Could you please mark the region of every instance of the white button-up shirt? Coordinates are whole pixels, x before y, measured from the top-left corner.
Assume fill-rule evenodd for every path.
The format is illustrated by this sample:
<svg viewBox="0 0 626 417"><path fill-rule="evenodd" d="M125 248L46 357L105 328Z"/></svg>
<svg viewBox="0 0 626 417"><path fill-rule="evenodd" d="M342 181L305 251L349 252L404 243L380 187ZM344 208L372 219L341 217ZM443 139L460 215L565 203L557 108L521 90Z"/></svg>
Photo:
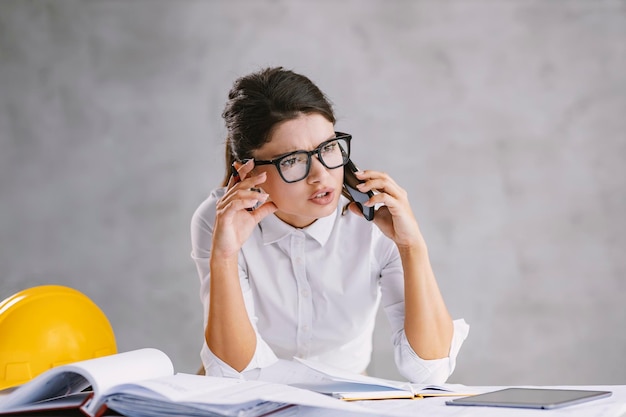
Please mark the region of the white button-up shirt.
<svg viewBox="0 0 626 417"><path fill-rule="evenodd" d="M452 345L447 359L423 360L411 348L404 332L404 283L403 270L396 244L381 233L377 226L350 212L341 213L346 201L343 196L337 209L331 216L321 218L306 228L298 229L286 224L272 214L261 221L240 250L238 261L240 280L248 315L257 335L256 351L251 361L243 372L272 365L279 359L298 357L318 361L356 373L364 372L371 359L373 333L377 309L381 303L391 325L395 360L401 374L414 383L443 383L454 370L456 356L470 329L464 320L455 320ZM210 277L209 260L217 200L224 195L225 188L215 190L199 207L191 220L192 257L196 263L201 283L200 295L204 306L204 327L208 320ZM242 377L235 370L216 357L205 344L200 353L207 375Z"/></svg>

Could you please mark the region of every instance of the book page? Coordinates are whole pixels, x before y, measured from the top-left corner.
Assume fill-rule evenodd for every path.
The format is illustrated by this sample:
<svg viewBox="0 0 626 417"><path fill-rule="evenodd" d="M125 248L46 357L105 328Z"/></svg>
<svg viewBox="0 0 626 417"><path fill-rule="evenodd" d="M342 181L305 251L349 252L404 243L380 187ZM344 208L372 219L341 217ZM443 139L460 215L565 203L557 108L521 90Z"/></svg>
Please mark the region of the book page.
<svg viewBox="0 0 626 417"><path fill-rule="evenodd" d="M65 366L70 370L90 376L93 386L94 391L101 395L106 395L110 388L123 383L156 378L162 376L174 374L173 364L167 355L158 349L150 348L136 350L80 362Z"/></svg>
<svg viewBox="0 0 626 417"><path fill-rule="evenodd" d="M50 398L66 396L80 392L91 385L94 393L91 403L97 402L98 397L106 393L111 387L124 382L155 378L160 376L173 374L173 366L170 359L162 352L156 349L147 348L78 362L72 364L59 366L46 371L27 383L19 387L6 396L0 397L0 411L6 412L18 407L22 408L29 405L36 409L36 403ZM93 412L93 405L85 410L89 413Z"/></svg>
<svg viewBox="0 0 626 417"><path fill-rule="evenodd" d="M459 396L472 395L476 393L474 390L462 384L443 384L439 385L427 384L410 384L414 393L418 396L424 397L447 396Z"/></svg>
<svg viewBox="0 0 626 417"><path fill-rule="evenodd" d="M359 408L321 394L284 385L260 381L252 381L179 373L175 375L118 386L106 400L107 405L113 410L124 413L144 413L167 410L179 415L190 414L192 410L203 410L225 415L239 415L243 407L252 410L258 411L270 403L277 405L290 404L338 410L363 410Z"/></svg>
<svg viewBox="0 0 626 417"><path fill-rule="evenodd" d="M318 362L297 358L293 359L317 371L322 373L334 381L339 382L346 382L364 385L370 385L376 387L385 387L412 392L412 388L410 384L402 381L396 381L357 374L342 370Z"/></svg>
<svg viewBox="0 0 626 417"><path fill-rule="evenodd" d="M173 374L174 370L172 362L167 355L158 349L145 348L114 355L95 359L78 363L67 367L77 369L88 374L93 387L94 395L90 402L83 407L88 414L93 415L103 402L101 398L107 395L112 387L125 383L152 379Z"/></svg>
<svg viewBox="0 0 626 417"><path fill-rule="evenodd" d="M121 394L146 398L165 400L172 402L194 401L196 399L209 400L213 403L229 403L236 402L246 395L236 396L233 402L229 400L231 391L236 393L243 390L244 386L249 387L256 382L239 379L197 375L181 373L173 375L118 385L109 391L108 398Z"/></svg>
<svg viewBox="0 0 626 417"><path fill-rule="evenodd" d="M66 396L58 397L40 401L33 404L27 404L21 406L17 405L11 408L10 414L32 412L35 414L39 414L40 412L51 411L70 410L74 411L79 409L79 408L91 394L90 392L79 392L81 393L71 394ZM24 414L24 417L29 416L32 414ZM36 408L37 413L33 412L34 408ZM0 411L1 416L5 411Z"/></svg>
<svg viewBox="0 0 626 417"><path fill-rule="evenodd" d="M59 372L51 370L39 376L28 383L19 387L7 395L0 398L0 412L4 412L13 410L19 407L27 406L50 399L66 396L80 392L91 385L85 376L72 372Z"/></svg>
<svg viewBox="0 0 626 417"><path fill-rule="evenodd" d="M294 358L294 360L324 375L333 382L316 381L309 383L298 383L293 385L303 388L330 395L347 400L380 399L420 397L449 396L472 395L472 390L461 384L443 384L439 385L427 384L414 384L406 382L390 380L356 374L337 369L317 362L298 358Z"/></svg>

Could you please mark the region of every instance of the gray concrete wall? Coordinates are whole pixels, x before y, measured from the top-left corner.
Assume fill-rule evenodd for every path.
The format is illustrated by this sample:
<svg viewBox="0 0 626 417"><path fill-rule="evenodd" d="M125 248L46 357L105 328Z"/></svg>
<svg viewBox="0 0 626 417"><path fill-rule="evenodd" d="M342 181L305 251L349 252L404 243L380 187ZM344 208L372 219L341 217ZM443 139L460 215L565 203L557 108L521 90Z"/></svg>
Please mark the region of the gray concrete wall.
<svg viewBox="0 0 626 417"><path fill-rule="evenodd" d="M354 158L361 167L387 171L407 190L428 243L436 275L453 316L465 318L472 327L451 382L482 384L625 384L626 376L626 1L550 1L530 0L374 1L49 1L7 0L0 2L0 299L29 286L47 283L70 285L84 292L100 305L114 325L120 351L154 345L170 354L178 371L195 372L200 362L198 356L202 335L198 280L190 257L189 220L194 209L221 179L224 130L220 116L230 84L238 76L268 65L282 65L310 76L333 100L339 117L338 128L354 134ZM381 319L371 373L394 378L386 324Z"/></svg>

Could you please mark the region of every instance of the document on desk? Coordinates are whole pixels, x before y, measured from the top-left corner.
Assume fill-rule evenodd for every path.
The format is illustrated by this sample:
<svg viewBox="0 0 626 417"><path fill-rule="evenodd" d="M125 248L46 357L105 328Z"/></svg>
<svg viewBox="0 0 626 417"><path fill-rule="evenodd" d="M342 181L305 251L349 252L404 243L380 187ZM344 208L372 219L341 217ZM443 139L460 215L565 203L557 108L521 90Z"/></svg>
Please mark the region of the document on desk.
<svg viewBox="0 0 626 417"><path fill-rule="evenodd" d="M156 349L149 348L126 352L55 367L10 392L0 394L0 415L34 415L39 412L83 414L90 417L98 417L110 410L129 417L215 416L250 417L288 411L302 415L306 411L329 415L358 415L368 411L357 404L344 402L322 394L282 384L268 382L174 373L171 361L164 353Z"/></svg>
<svg viewBox="0 0 626 417"><path fill-rule="evenodd" d="M352 415L368 414L368 410L356 404L349 404L317 393L288 386L260 381L248 381L210 377L180 373L156 380L141 381L119 387L119 394L107 396L107 407L129 417L153 417L183 415L190 416L228 416L247 417L264 415L294 408L311 409L323 414Z"/></svg>
<svg viewBox="0 0 626 417"><path fill-rule="evenodd" d="M316 381L294 384L293 385L348 401L388 399L410 399L430 397L471 395L475 393L470 390L465 386L460 384L451 384L433 385L413 384L406 382L383 379L347 372L318 362L297 358L293 358L296 362L300 363L324 376L325 377Z"/></svg>

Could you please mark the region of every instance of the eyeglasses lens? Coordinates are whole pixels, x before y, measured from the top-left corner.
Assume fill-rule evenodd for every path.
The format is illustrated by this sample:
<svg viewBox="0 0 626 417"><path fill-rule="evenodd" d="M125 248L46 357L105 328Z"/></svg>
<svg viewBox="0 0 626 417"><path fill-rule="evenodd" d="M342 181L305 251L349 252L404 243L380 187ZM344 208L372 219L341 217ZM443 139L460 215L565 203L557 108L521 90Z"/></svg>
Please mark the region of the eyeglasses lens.
<svg viewBox="0 0 626 417"><path fill-rule="evenodd" d="M303 179L307 174L307 168L309 155L305 152L298 152L281 159L278 166L283 177L287 182L294 182Z"/></svg>
<svg viewBox="0 0 626 417"><path fill-rule="evenodd" d="M316 151L321 163L329 169L334 169L346 164L349 158L349 145L347 140L339 137L338 139L326 142ZM289 155L280 160L278 166L283 177L288 182L294 182L302 180L307 176L311 157L309 153L303 151Z"/></svg>

